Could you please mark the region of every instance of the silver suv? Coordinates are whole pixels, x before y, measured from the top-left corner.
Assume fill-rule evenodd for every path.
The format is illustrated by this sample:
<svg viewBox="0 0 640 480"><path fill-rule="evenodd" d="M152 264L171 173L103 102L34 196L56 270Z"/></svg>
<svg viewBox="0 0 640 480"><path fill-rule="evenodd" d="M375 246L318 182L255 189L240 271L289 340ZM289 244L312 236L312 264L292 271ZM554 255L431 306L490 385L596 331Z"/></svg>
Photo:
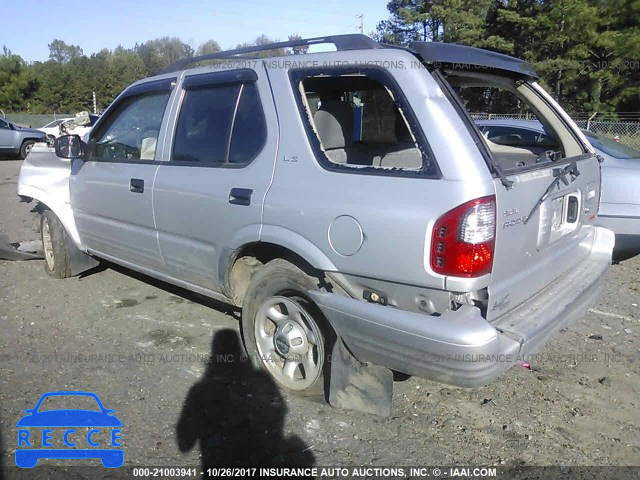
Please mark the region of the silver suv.
<svg viewBox="0 0 640 480"><path fill-rule="evenodd" d="M54 154L31 155L22 168L17 192L26 200L37 199L42 205L42 233L48 274L67 278L104 259L242 308L242 333L249 356L281 386L304 394L321 391L331 369L331 352L340 347L359 362L459 386L477 386L491 381L510 366L543 347L550 336L585 313L596 302L610 264L614 237L611 231L594 226L600 197L600 165L587 140L559 105L536 83L536 73L526 61L460 45L414 42L407 48L387 47L361 35L344 35L245 48L189 59L164 73L132 84L116 99L96 124L85 145L77 136L59 137ZM519 112L528 111L560 140L556 149L538 152L491 142L480 134L466 109L483 101L499 101ZM256 59L242 55L257 51L318 44L333 43L336 51Z"/></svg>
<svg viewBox="0 0 640 480"><path fill-rule="evenodd" d="M16 125L4 119L0 118L0 155L6 154L11 155L16 155L23 159L27 157L35 143L46 141L46 133L35 129Z"/></svg>

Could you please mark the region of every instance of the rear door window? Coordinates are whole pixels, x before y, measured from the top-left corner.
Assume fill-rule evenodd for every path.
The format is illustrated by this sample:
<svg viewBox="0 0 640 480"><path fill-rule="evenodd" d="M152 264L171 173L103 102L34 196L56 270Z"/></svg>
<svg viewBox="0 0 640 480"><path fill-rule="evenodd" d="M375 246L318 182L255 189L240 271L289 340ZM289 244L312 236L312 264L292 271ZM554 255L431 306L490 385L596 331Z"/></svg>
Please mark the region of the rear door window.
<svg viewBox="0 0 640 480"><path fill-rule="evenodd" d="M243 166L248 164L260 153L266 141L267 130L264 114L257 87L254 82L230 83L217 84L215 75L210 83L194 80L194 87L189 86L185 90L175 132L171 162L200 166Z"/></svg>
<svg viewBox="0 0 640 480"><path fill-rule="evenodd" d="M178 119L172 157L172 161L196 163L203 166L208 166L225 163L227 151L227 146L238 96L240 85L225 85L221 86L208 86L186 91Z"/></svg>

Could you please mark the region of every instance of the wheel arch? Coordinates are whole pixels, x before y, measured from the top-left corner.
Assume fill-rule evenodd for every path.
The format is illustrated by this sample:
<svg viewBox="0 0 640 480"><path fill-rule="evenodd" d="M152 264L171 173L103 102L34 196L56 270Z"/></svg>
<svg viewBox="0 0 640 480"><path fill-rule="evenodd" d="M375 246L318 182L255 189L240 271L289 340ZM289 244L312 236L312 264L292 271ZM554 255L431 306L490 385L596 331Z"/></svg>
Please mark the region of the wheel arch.
<svg viewBox="0 0 640 480"><path fill-rule="evenodd" d="M220 279L225 295L232 299L237 306L242 306L245 291L252 276L262 265L276 258L282 258L292 263L306 273L325 281L324 272L337 270L335 266L327 256L315 245L295 232L279 227L273 227L262 231L259 240L247 242L226 249L226 254L221 256L221 263L219 271L222 277Z"/></svg>
<svg viewBox="0 0 640 480"><path fill-rule="evenodd" d="M57 216L67 232L77 247L82 250L79 234L75 222L70 204L66 201L56 195L31 185L20 184L18 188L18 195L21 197L34 200L42 204L44 208L51 210Z"/></svg>

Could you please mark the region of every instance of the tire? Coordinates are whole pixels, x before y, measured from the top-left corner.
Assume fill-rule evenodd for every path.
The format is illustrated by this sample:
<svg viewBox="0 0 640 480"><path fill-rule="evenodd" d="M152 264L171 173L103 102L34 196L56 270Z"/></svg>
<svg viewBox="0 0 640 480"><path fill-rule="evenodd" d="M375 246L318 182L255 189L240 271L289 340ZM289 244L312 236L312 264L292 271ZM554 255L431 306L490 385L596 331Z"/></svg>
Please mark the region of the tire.
<svg viewBox="0 0 640 480"><path fill-rule="evenodd" d="M24 160L30 152L35 142L34 140L28 140L24 141L20 149L20 158Z"/></svg>
<svg viewBox="0 0 640 480"><path fill-rule="evenodd" d="M305 296L308 290L318 290L318 279L308 275L292 264L282 259L275 259L265 265L253 275L244 298L242 313L242 335L246 350L254 366L268 373L278 386L293 393L304 396L324 396L329 374L329 358L335 337L333 331L317 306Z"/></svg>
<svg viewBox="0 0 640 480"><path fill-rule="evenodd" d="M71 263L70 254L67 247L67 234L62 224L56 215L50 210L46 210L41 214L40 225L40 229L45 260L45 270L49 276L60 279L71 277Z"/></svg>

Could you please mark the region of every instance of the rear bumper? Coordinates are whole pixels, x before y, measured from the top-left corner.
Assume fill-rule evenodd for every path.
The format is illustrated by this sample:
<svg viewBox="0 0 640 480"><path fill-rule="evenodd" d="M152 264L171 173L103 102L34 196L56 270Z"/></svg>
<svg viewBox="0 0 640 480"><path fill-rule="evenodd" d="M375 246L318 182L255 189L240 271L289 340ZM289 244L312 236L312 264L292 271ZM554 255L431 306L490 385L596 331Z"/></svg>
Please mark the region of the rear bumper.
<svg viewBox="0 0 640 480"><path fill-rule="evenodd" d="M540 350L554 333L582 317L597 300L601 292L611 260L614 233L603 228L594 228L591 253L582 263L555 281L529 300L491 323L482 318L479 308L466 305L455 311L447 311L439 316L429 316L378 305L329 293L307 292L321 309L339 335L356 358L402 372L457 386L472 387L486 384L494 380L515 363L526 360L527 356Z"/></svg>

